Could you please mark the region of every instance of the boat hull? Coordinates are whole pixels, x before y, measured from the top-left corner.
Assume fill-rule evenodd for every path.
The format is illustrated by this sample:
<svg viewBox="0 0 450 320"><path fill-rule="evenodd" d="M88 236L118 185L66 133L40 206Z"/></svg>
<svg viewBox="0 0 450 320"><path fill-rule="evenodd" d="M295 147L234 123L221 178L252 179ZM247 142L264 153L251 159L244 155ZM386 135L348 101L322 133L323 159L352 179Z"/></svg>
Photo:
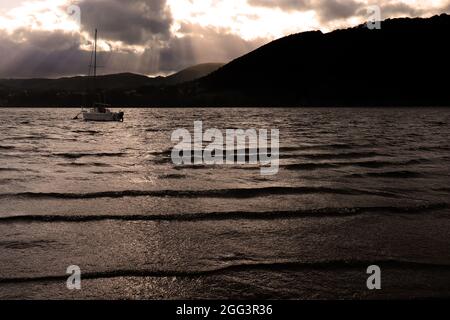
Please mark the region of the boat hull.
<svg viewBox="0 0 450 320"><path fill-rule="evenodd" d="M113 112L107 113L85 112L84 112L83 115L83 119L86 121L107 122L118 122L123 121L123 113L117 113Z"/></svg>

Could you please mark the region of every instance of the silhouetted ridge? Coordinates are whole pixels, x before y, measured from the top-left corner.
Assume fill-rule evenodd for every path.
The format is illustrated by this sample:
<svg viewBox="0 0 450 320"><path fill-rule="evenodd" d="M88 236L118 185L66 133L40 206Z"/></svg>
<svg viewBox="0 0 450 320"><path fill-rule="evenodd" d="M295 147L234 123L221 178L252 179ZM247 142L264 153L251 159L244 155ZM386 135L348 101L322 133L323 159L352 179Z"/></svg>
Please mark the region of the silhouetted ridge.
<svg viewBox="0 0 450 320"><path fill-rule="evenodd" d="M450 53L446 39L450 37L450 18L447 14L427 19L397 19L383 21L381 30L370 30L364 25L344 30L340 30L325 34L318 32L301 33L280 39L260 48L234 61L200 81L208 94L215 93L219 96L219 101L235 99L237 104L250 105L326 105L450 105L450 97L446 82L439 77L448 73L449 67L447 60Z"/></svg>
<svg viewBox="0 0 450 320"><path fill-rule="evenodd" d="M201 64L181 70L181 71L169 76L164 78L161 84L168 85L173 85L190 81L201 78L208 75L213 72L225 65L222 63L204 63L206 64Z"/></svg>

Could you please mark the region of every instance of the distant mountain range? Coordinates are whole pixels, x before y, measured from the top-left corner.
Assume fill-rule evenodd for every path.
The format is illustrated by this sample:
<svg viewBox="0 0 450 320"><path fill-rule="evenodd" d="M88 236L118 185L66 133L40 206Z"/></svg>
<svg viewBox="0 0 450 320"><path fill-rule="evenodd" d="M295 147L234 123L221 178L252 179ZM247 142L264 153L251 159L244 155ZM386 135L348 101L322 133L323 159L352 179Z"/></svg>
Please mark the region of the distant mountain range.
<svg viewBox="0 0 450 320"><path fill-rule="evenodd" d="M106 75L101 75L97 77L96 88L102 90L111 90L122 89L127 90L139 87L148 86L152 86L175 85L201 78L215 71L224 65L223 63L206 63L190 67L166 77L151 77L130 73L125 73ZM52 90L65 91L86 91L92 86L93 77L81 76L75 77L68 77L57 79L0 79L0 88L23 90L50 91Z"/></svg>
<svg viewBox="0 0 450 320"><path fill-rule="evenodd" d="M444 14L427 19L415 18L392 19L383 21L380 30L370 30L364 25L325 34L319 31L296 34L272 42L224 66L212 65L188 69L167 78L149 78L130 74L106 76L98 80L109 102L118 106L434 106L439 105L450 106L450 88L445 77L449 75L450 40L450 16ZM80 90L85 84L83 78L53 80L12 80L0 81L0 100L6 105L46 105L78 106L80 98L66 83L71 81L78 84L71 87Z"/></svg>

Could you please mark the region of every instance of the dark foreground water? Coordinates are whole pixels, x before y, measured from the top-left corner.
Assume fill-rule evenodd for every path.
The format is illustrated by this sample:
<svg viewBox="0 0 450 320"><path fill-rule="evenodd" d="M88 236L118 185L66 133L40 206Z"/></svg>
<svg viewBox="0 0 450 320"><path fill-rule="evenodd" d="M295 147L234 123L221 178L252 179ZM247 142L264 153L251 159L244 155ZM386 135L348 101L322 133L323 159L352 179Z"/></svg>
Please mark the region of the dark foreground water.
<svg viewBox="0 0 450 320"><path fill-rule="evenodd" d="M0 109L0 298L82 298L147 299L198 298L292 298L296 299L449 297L450 293L450 109L416 109L135 109L126 111L126 123L89 123L69 120L79 111L72 109ZM204 120L204 128L279 128L281 133L281 167L278 176L261 176L258 166L174 167L170 160L171 132L179 127L193 130L194 120ZM82 270L82 291L69 291L66 287L66 267L77 264ZM382 291L368 291L366 268L374 263L382 268Z"/></svg>

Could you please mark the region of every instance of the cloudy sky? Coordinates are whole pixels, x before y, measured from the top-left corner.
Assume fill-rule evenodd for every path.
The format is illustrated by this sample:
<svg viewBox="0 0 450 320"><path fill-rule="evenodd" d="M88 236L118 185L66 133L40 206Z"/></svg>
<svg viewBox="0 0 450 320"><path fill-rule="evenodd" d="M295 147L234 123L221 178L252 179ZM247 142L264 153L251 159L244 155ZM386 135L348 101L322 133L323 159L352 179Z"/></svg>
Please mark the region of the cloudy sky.
<svg viewBox="0 0 450 320"><path fill-rule="evenodd" d="M0 0L0 78L7 78L71 76L87 73L94 29L98 27L100 38L100 59L103 73L132 72L150 75L167 74L195 64L209 62L227 62L272 40L292 33L319 29L325 32L338 28L356 25L367 20L367 6L377 5L381 8L382 18L408 16L428 16L445 12L450 13L450 0L75 0Z"/></svg>

